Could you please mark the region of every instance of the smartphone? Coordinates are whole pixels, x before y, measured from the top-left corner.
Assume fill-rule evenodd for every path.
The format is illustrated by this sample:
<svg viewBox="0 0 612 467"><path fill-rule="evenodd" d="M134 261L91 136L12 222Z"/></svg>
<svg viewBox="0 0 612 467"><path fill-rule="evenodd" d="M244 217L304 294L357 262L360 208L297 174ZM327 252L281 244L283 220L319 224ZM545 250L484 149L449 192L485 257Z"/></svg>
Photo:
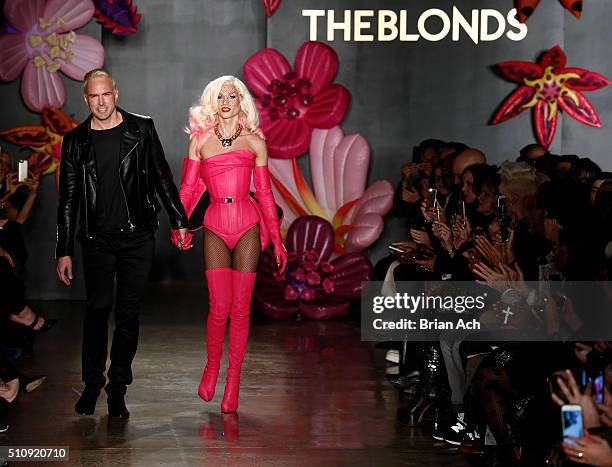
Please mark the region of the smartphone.
<svg viewBox="0 0 612 467"><path fill-rule="evenodd" d="M421 260L426 260L431 259L434 255L434 253L430 251L423 249L422 249L417 250L417 251L414 259Z"/></svg>
<svg viewBox="0 0 612 467"><path fill-rule="evenodd" d="M458 211L463 217L464 220L466 217L466 209L465 202L464 200L460 200L458 203L459 207Z"/></svg>
<svg viewBox="0 0 612 467"><path fill-rule="evenodd" d="M583 424L582 409L580 405L575 405L563 405L561 409L562 419L562 426L564 442L569 444L576 445L574 441L565 438L569 436L580 438L584 437Z"/></svg>
<svg viewBox="0 0 612 467"><path fill-rule="evenodd" d="M26 160L20 160L18 163L18 182L22 182L26 180L28 177L28 161Z"/></svg>
<svg viewBox="0 0 612 467"><path fill-rule="evenodd" d="M510 237L510 233L508 229L510 226L510 221L511 219L506 210L506 197L503 195L497 195L497 222L499 222L499 232L501 236L503 242L507 242Z"/></svg>
<svg viewBox="0 0 612 467"><path fill-rule="evenodd" d="M497 198L497 215L498 219L502 219L507 215L506 213L506 209L505 196L501 194L499 194Z"/></svg>
<svg viewBox="0 0 612 467"><path fill-rule="evenodd" d="M435 216L437 222L440 222L441 217L440 212L440 205L435 197L433 205L434 206Z"/></svg>
<svg viewBox="0 0 612 467"><path fill-rule="evenodd" d="M435 206L437 198L437 189L433 188L429 188L427 191L427 204L428 208L436 207Z"/></svg>
<svg viewBox="0 0 612 467"><path fill-rule="evenodd" d="M604 370L602 369L591 371L586 370L588 369L583 369L582 374L581 389L583 393L589 383L591 383L591 394L595 396L597 404L598 403L604 404L604 391L605 377Z"/></svg>
<svg viewBox="0 0 612 467"><path fill-rule="evenodd" d="M393 245L389 245L388 248L393 251L396 252L403 253L401 254L405 253L405 250L403 250Z"/></svg>

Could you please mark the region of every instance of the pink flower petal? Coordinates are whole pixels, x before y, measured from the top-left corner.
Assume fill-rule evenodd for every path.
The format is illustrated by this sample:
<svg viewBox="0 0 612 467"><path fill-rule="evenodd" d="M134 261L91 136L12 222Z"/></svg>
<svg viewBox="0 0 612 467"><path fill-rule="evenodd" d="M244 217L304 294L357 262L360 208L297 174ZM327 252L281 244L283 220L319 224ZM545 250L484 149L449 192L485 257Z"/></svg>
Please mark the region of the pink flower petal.
<svg viewBox="0 0 612 467"><path fill-rule="evenodd" d="M559 113L557 109L551 119L550 116L551 109L549 104L545 101L539 101L534 110L534 117L537 137L539 143L548 148L552 142L554 137L557 125Z"/></svg>
<svg viewBox="0 0 612 467"><path fill-rule="evenodd" d="M315 195L320 205L326 212L329 218L332 219L338 207L335 195L336 191L336 177L327 175L333 173L334 167L333 153L344 137L344 133L340 127L336 126L330 129L314 129L311 138L309 150L311 177Z"/></svg>
<svg viewBox="0 0 612 467"><path fill-rule="evenodd" d="M254 54L245 62L244 69L244 77L246 83L256 96L260 96L269 93L268 86L274 79L283 79L284 75L291 72L291 67L283 55L275 49L270 48L266 48Z"/></svg>
<svg viewBox="0 0 612 467"><path fill-rule="evenodd" d="M567 81L567 86L574 90L581 91L595 91L611 84L610 80L601 74L580 68L565 68L563 73L575 73L581 76L578 78L572 78Z"/></svg>
<svg viewBox="0 0 612 467"><path fill-rule="evenodd" d="M74 58L70 63L60 60L61 66L61 70L70 78L81 81L86 73L92 69L101 67L104 61L104 49L99 40L93 37L85 35L77 34L75 43L71 44L70 49L74 54Z"/></svg>
<svg viewBox="0 0 612 467"><path fill-rule="evenodd" d="M565 67L567 58L563 50L560 46L557 45L545 52L541 57L538 63L544 69L552 65L555 70Z"/></svg>
<svg viewBox="0 0 612 467"><path fill-rule="evenodd" d="M21 93L27 107L32 111L40 113L45 105L49 105L60 108L62 107L65 101L65 92L63 83L58 73L50 73L44 66L36 67L31 60L26 65L21 84Z"/></svg>
<svg viewBox="0 0 612 467"><path fill-rule="evenodd" d="M301 199L295 180L292 163L290 159L276 159L269 158L268 163L269 169L272 175L277 178L295 199L299 201L301 206L306 209L303 203L301 203ZM278 201L275 191L275 199Z"/></svg>
<svg viewBox="0 0 612 467"><path fill-rule="evenodd" d="M95 7L91 0L48 0L44 8L43 17L53 24L44 31L48 33L57 32L65 32L82 27L90 21L94 15ZM61 26L56 18L61 18L63 23Z"/></svg>
<svg viewBox="0 0 612 467"><path fill-rule="evenodd" d="M525 79L532 80L540 78L543 73L543 69L537 64L531 62L515 61L507 61L497 64L499 69L507 78L519 83L523 84Z"/></svg>
<svg viewBox="0 0 612 467"><path fill-rule="evenodd" d="M363 195L367 181L367 177L370 161L370 149L368 143L361 135L354 134L345 136L334 152L334 176L338 181L335 196L338 208L348 202L359 198Z"/></svg>
<svg viewBox="0 0 612 467"><path fill-rule="evenodd" d="M22 32L26 33L34 26L38 24L38 20L42 16L45 5L45 0L6 0L4 7L4 13L7 19L13 27Z"/></svg>
<svg viewBox="0 0 612 467"><path fill-rule="evenodd" d="M373 267L368 258L359 253L348 253L332 260L331 262L336 269L326 277L334 282L334 296L349 299L358 299L361 293L363 282L373 280L374 274Z"/></svg>
<svg viewBox="0 0 612 467"><path fill-rule="evenodd" d="M525 106L532 98L536 91L534 87L523 85L514 90L503 102L490 123L494 125L501 123L515 117L527 109Z"/></svg>
<svg viewBox="0 0 612 467"><path fill-rule="evenodd" d="M564 96L559 99L559 105L566 113L579 122L586 125L598 128L601 128L600 118L592 105L580 91L574 91L580 105L578 105L568 96Z"/></svg>
<svg viewBox="0 0 612 467"><path fill-rule="evenodd" d="M339 63L336 52L329 46L320 42L305 42L301 47L298 52L295 59L295 71L301 77L306 78L312 83L311 93L315 95L331 83L337 72Z"/></svg>
<svg viewBox="0 0 612 467"><path fill-rule="evenodd" d="M344 245L345 251L346 253L363 251L378 239L384 228L384 222L381 216L377 214L366 214L358 217L358 223L354 224L354 228L350 232Z"/></svg>
<svg viewBox="0 0 612 467"><path fill-rule="evenodd" d="M388 180L378 180L368 187L357 204L350 210L345 219L344 223L347 224L358 222L359 216L366 214L376 214L383 216L387 214L392 207L394 194L394 187Z"/></svg>
<svg viewBox="0 0 612 467"><path fill-rule="evenodd" d="M330 128L339 124L344 117L349 106L351 98L350 92L342 86L337 84L334 84L329 86L316 95L314 99L314 103L309 107L306 113L305 118L309 125L315 128Z"/></svg>
<svg viewBox="0 0 612 467"><path fill-rule="evenodd" d="M11 81L17 78L25 66L29 58L25 41L25 36L20 34L5 34L0 37L0 80L5 81Z"/></svg>
<svg viewBox="0 0 612 467"><path fill-rule="evenodd" d="M264 121L261 126L262 130L266 136L268 147L268 152L270 157L285 158L294 158L303 154L307 150L310 141L311 129L306 122L301 119L292 120L280 119L274 122L268 121Z"/></svg>

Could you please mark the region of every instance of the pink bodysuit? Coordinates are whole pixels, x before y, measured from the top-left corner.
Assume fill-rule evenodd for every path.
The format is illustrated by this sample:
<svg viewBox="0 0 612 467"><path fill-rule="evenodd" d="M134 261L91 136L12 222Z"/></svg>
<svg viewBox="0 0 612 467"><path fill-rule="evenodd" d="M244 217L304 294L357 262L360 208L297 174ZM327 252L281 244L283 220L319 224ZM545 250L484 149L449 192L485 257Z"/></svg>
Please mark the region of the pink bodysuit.
<svg viewBox="0 0 612 467"><path fill-rule="evenodd" d="M261 220L261 214L256 201L249 195L249 191L255 160L255 154L247 148L218 154L202 160L200 174L209 193L211 202L205 212L203 226L218 235L225 243L229 249L233 249L244 234Z"/></svg>

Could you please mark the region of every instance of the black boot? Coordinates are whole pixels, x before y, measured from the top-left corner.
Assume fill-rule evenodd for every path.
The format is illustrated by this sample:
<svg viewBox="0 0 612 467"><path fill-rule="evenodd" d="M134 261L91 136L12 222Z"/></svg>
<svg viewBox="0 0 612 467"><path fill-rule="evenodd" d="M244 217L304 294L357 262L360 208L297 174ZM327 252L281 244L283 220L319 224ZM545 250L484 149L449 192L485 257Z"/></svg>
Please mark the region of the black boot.
<svg viewBox="0 0 612 467"><path fill-rule="evenodd" d="M75 410L77 414L82 415L92 415L95 411L97 399L100 393L100 389L98 386L90 385L86 385L80 398L77 402L75 406Z"/></svg>
<svg viewBox="0 0 612 467"><path fill-rule="evenodd" d="M108 402L108 413L109 419L120 419L125 420L129 419L130 414L125 405L125 400L126 386L112 386L108 384L105 389L108 395L107 404Z"/></svg>
<svg viewBox="0 0 612 467"><path fill-rule="evenodd" d="M408 406L397 409L398 422L410 426L416 426L421 422L424 416L430 409L434 409L438 412L447 410L447 402L448 395L446 373L440 349L438 344L423 344L419 349L418 355L420 363L420 367L421 383L414 398Z"/></svg>

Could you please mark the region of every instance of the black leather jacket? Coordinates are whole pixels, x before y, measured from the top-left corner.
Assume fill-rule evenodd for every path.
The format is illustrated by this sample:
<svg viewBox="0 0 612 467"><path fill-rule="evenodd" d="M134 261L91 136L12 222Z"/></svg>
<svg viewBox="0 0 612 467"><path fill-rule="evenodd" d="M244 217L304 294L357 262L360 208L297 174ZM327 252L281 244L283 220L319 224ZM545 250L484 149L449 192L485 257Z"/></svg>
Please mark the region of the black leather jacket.
<svg viewBox="0 0 612 467"><path fill-rule="evenodd" d="M157 214L161 209L157 196L160 198L169 215L172 228L187 228L187 218L162 147L151 118L133 114L117 108L123 117L124 127L121 145L120 184L126 205L130 231L154 230L158 227ZM73 256L75 231L77 222L77 211L80 225L79 239L92 238L96 235L96 217L97 179L95 157L91 140L91 114L83 123L65 135L63 139L60 172L58 213L57 218L57 232L56 257Z"/></svg>

